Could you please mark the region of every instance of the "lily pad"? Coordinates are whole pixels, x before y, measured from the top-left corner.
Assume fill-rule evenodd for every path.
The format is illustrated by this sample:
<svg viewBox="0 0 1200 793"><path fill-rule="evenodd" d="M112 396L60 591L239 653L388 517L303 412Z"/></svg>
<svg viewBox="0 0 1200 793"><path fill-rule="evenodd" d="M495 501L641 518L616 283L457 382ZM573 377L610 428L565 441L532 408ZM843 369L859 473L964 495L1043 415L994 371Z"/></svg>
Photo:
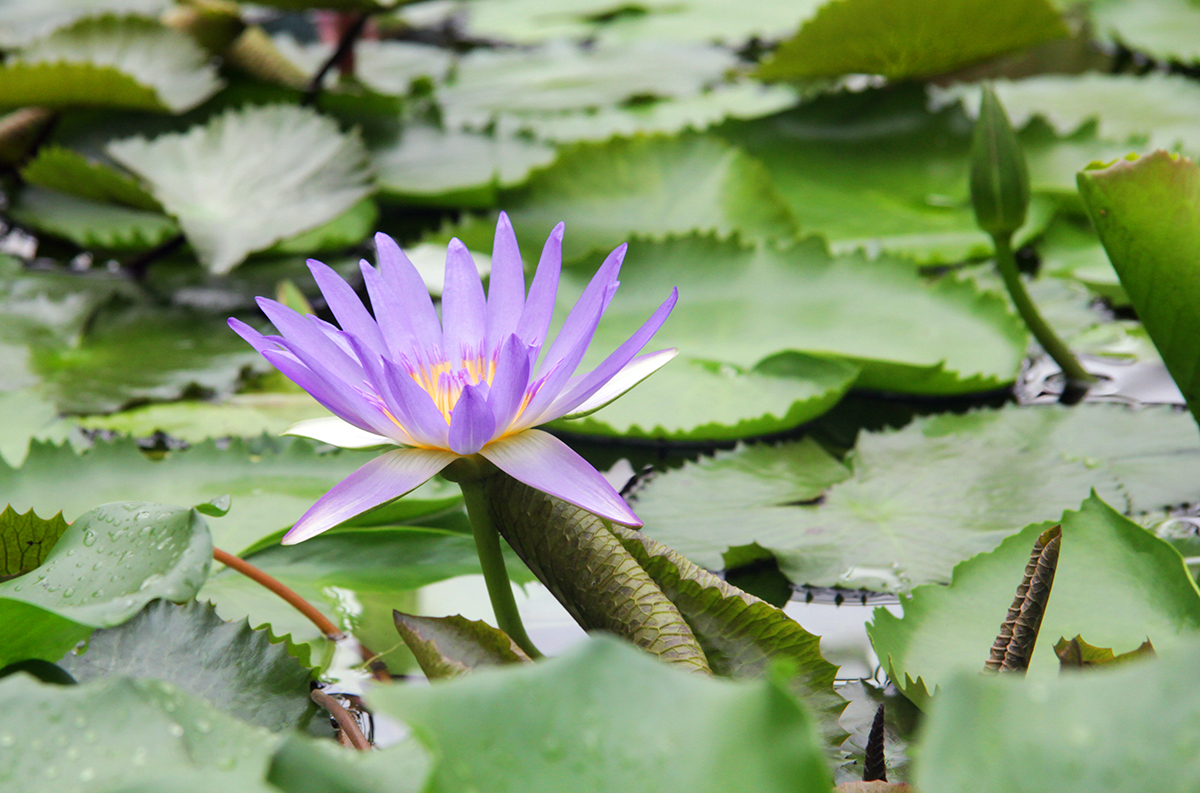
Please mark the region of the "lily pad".
<svg viewBox="0 0 1200 793"><path fill-rule="evenodd" d="M440 130L430 126L409 124L395 144L372 152L377 174L376 181L384 195L394 200L425 205L457 206L489 208L496 204L499 189L520 186L534 169L547 165L555 159L556 151L551 146L516 136Z"/></svg>
<svg viewBox="0 0 1200 793"><path fill-rule="evenodd" d="M949 263L991 255L992 241L977 227L967 191L971 127L957 107L928 112L922 86L821 97L784 113L753 121L727 123L716 131L764 163L775 187L803 230L825 236L834 253L862 250L872 257L882 252L900 254L922 264ZM1055 201L1039 194L1033 201L1026 224L1017 234L1017 245L1038 235L1055 214ZM1072 174L1089 160L1073 162L1065 182L1067 191L1073 191ZM1055 143L1041 138L1042 149Z"/></svg>
<svg viewBox="0 0 1200 793"><path fill-rule="evenodd" d="M567 790L675 793L738 790L772 791L826 790L832 787L812 718L773 678L743 683L727 683L673 669L612 638L596 637L564 656L541 663L486 670L429 688L394 686L373 691L368 700L376 710L407 722L439 761L434 770L433 789L459 789L466 785L492 790L559 791Z"/></svg>
<svg viewBox="0 0 1200 793"><path fill-rule="evenodd" d="M451 67L454 56L446 49L413 42L360 39L354 45L354 78L376 93L394 96L406 96L412 91L414 81L427 80L441 81ZM297 65L305 74L314 74L333 55L334 45L327 42L300 43L287 32L271 38L280 53ZM324 82L332 88L337 79L336 70L331 70Z"/></svg>
<svg viewBox="0 0 1200 793"><path fill-rule="evenodd" d="M39 396L34 388L25 389L0 393L0 414L6 418L0 425L0 458L13 467L19 467L26 458L30 443L33 439L60 444L67 440L81 440L69 421L60 419L58 411L54 404Z"/></svg>
<svg viewBox="0 0 1200 793"><path fill-rule="evenodd" d="M1128 49L1161 60L1193 64L1200 59L1200 8L1188 0L1100 0L1089 5L1088 12L1092 26L1098 36L1116 41Z"/></svg>
<svg viewBox="0 0 1200 793"><path fill-rule="evenodd" d="M0 580L22 575L41 565L61 536L69 528L60 513L48 519L39 518L32 509L20 515L7 505L0 514Z"/></svg>
<svg viewBox="0 0 1200 793"><path fill-rule="evenodd" d="M843 0L824 4L811 19L806 20L792 38L785 40L757 72L763 80L798 80L854 74L878 74L895 81L947 73L992 57L1069 35L1056 4L1047 0L1013 0L999 4L986 0L958 0L952 4L931 0Z"/></svg>
<svg viewBox="0 0 1200 793"><path fill-rule="evenodd" d="M139 137L109 143L106 151L121 164L147 180L154 196L179 222L204 264L214 273L228 273L251 253L334 219L369 194L367 153L357 135L340 133L335 121L306 108L286 105L271 105L229 110L184 133L160 135L152 141Z"/></svg>
<svg viewBox="0 0 1200 793"><path fill-rule="evenodd" d="M583 419L556 422L550 426L565 433L681 441L734 439L785 431L822 415L839 401L859 375L859 367L844 361L785 352L748 369L728 364L679 356L627 395Z"/></svg>
<svg viewBox="0 0 1200 793"><path fill-rule="evenodd" d="M12 218L37 231L68 240L85 249L98 249L104 251L140 251L159 246L179 234L179 227L175 221L160 212L142 210L116 204L99 202L37 187L29 187L21 191L11 213Z"/></svg>
<svg viewBox="0 0 1200 793"><path fill-rule="evenodd" d="M672 0L646 0L636 3L615 3L610 0L492 0L465 6L444 0L409 5L399 11L400 16L415 26L430 26L456 15L472 35L528 43L557 39L584 40L599 38L607 41L700 42L722 41L728 44L738 44L755 36L775 41L793 30L799 21L811 15L825 0L806 0L789 3L731 4L722 0L691 0L683 4Z"/></svg>
<svg viewBox="0 0 1200 793"><path fill-rule="evenodd" d="M77 424L88 429L103 429L139 438L149 437L160 431L186 442L197 444L213 438L235 437L252 438L265 434L275 436L299 421L330 416L328 411L305 393L255 393L235 395L222 402L180 401L148 405L113 414L81 417Z"/></svg>
<svg viewBox="0 0 1200 793"><path fill-rule="evenodd" d="M267 631L254 631L243 621L240 625L221 620L211 606L193 601L179 606L161 599L147 605L137 616L117 627L99 630L92 634L84 650L67 654L58 664L79 682L115 677L151 678L165 681L231 715L276 732L304 727L315 709L309 697L310 670L291 657L283 643L273 642Z"/></svg>
<svg viewBox="0 0 1200 793"><path fill-rule="evenodd" d="M48 781L73 791L164 790L157 782L180 775L190 784L165 790L213 790L197 780L221 781L225 789L260 793L271 755L284 738L231 717L170 684L154 680L106 679L79 686L64 686L42 683L21 674L0 681L0 742L9 748L20 741L21 751L6 750L0 758L0 778L12 783L14 789L33 790L44 788Z"/></svg>
<svg viewBox="0 0 1200 793"><path fill-rule="evenodd" d="M0 45L7 49L22 46L46 36L55 30L69 25L81 18L106 14L139 14L146 17L156 17L171 4L168 0L44 0L35 4L17 3L6 4L0 14Z"/></svg>
<svg viewBox="0 0 1200 793"><path fill-rule="evenodd" d="M743 240L790 240L797 230L792 217L774 190L762 165L722 140L710 136L684 135L677 137L639 137L600 144L582 144L564 150L553 166L535 174L524 188L502 197L527 261L536 261L549 230L561 220L568 227L563 243L564 261L598 251L606 253L636 234L657 240L693 232L710 232L726 239L736 234ZM489 223L481 223L462 238L471 246L491 248Z"/></svg>
<svg viewBox="0 0 1200 793"><path fill-rule="evenodd" d="M657 243L634 241L623 267L620 292L607 311L583 363L584 370L625 340L677 286L681 301L653 342L654 348L677 347L684 359L714 360L748 369L776 353L788 350L847 361L861 369L854 387L884 391L925 394L973 393L1002 387L1014 378L1025 349L1025 333L998 295L982 295L972 285L944 280L930 287L908 263L883 258L871 263L858 256L830 257L820 240L811 239L781 250L767 245L751 248L710 237L688 236ZM560 293L563 308L570 306L594 270L591 262L564 270ZM839 379L831 368L810 364L795 367L792 377L812 377L823 391ZM705 421L733 425L755 414L739 405L731 415L715 413ZM673 362L639 388L659 389L654 378L669 377ZM783 359L772 364L776 375L788 373ZM636 407L620 407L620 400L611 407L617 417ZM658 409L653 416L663 423L672 421ZM650 409L650 402L637 407L639 414ZM596 419L606 421L607 407ZM640 400L637 390L626 399ZM762 405L762 395L750 404ZM567 241L574 229L568 223Z"/></svg>
<svg viewBox="0 0 1200 793"><path fill-rule="evenodd" d="M1094 294L1105 299L1113 306L1121 307L1131 305L1128 296L1094 228L1088 223L1080 223L1075 219L1059 218L1047 231L1037 245L1043 271L1059 277L1071 278L1087 286Z"/></svg>
<svg viewBox="0 0 1200 793"><path fill-rule="evenodd" d="M1148 638L1159 651L1200 630L1200 595L1176 548L1124 517L1093 495L1078 512L1064 512L1061 521L1063 535L1056 574L1028 672L1029 676L1044 678L1058 674L1060 664L1053 647L1058 639L1087 634L1090 642L1123 652L1137 648ZM1005 540L994 551L974 557L956 567L950 586L920 587L902 601L904 615L901 619L885 609L877 609L868 633L893 682L909 697L923 706L956 669L982 668L1037 535L1052 524L1040 522ZM980 616L995 612L994 623ZM1105 608L1096 608L1102 598Z"/></svg>
<svg viewBox="0 0 1200 793"><path fill-rule="evenodd" d="M1105 169L1084 171L1079 177L1081 192L1106 250L1136 311L1196 418L1200 422L1200 370L1194 352L1200 340L1200 323L1195 321L1195 301L1200 298L1200 286L1194 278L1196 256L1200 249L1200 169L1190 161L1159 152L1138 159L1122 161Z"/></svg>
<svg viewBox="0 0 1200 793"><path fill-rule="evenodd" d="M207 54L190 36L144 17L110 15L79 20L23 47L17 55L0 66L0 94L3 104L12 107L33 105L59 108L77 106L108 106L179 113L199 104L223 87Z"/></svg>
<svg viewBox="0 0 1200 793"><path fill-rule="evenodd" d="M919 419L904 429L861 435L846 469L809 441L727 451L660 475L635 494L633 505L649 535L705 567L719 570L726 548L756 543L776 555L782 571L795 583L904 591L920 583L945 582L955 563L991 548L1032 521L1076 505L1092 489L1130 514L1146 512L1200 499L1194 471L1200 470L1200 442L1189 418L1170 409L1131 410L1117 405L1089 404L1070 408L1046 406L984 410Z"/></svg>
<svg viewBox="0 0 1200 793"><path fill-rule="evenodd" d="M1033 117L1042 117L1060 134L1068 135L1092 121L1098 138L1142 151L1157 148L1180 149L1188 153L1200 153L1200 85L1183 76L1151 72L1143 76L1088 73L1080 75L1046 75L1011 81L997 80L994 88L1015 127L1022 127ZM935 107L961 100L971 116L977 113L979 92L977 86L959 86L931 90L931 105Z"/></svg>
<svg viewBox="0 0 1200 793"><path fill-rule="evenodd" d="M216 545L234 553L293 524L320 496L375 455L369 452L317 453L318 444L305 439L285 438L250 442L236 438L222 449L212 440L183 451L169 452L162 460L150 460L131 439L98 443L82 456L64 446L57 447L35 442L24 466L16 470L0 465L0 490L18 511L33 507L43 515L62 510L67 520L74 520L94 503L134 499L153 499L165 503L198 504L224 493L233 496L230 514L211 523ZM457 487L437 479L391 505L385 520L398 521L443 510L460 503Z"/></svg>
<svg viewBox="0 0 1200 793"><path fill-rule="evenodd" d="M0 655L0 667L29 657L56 660L94 628L121 624L152 600L159 597L183 601L192 597L204 581L212 561L212 542L203 519L195 511L142 502L126 501L97 508L77 518L55 544L42 565L21 576L0 583L0 617L10 629Z"/></svg>

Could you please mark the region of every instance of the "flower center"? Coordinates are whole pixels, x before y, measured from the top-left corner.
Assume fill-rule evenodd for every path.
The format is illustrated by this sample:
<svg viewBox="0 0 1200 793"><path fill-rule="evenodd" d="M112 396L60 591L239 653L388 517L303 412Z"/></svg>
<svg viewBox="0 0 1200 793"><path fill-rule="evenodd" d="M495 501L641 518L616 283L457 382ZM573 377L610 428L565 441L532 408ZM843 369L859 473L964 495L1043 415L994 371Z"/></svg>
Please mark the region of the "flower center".
<svg viewBox="0 0 1200 793"><path fill-rule="evenodd" d="M496 365L495 360L482 354L462 358L457 362L445 361L427 365L420 365L409 373L416 383L429 393L438 409L449 423L452 412L465 386L483 382L490 386L495 375Z"/></svg>

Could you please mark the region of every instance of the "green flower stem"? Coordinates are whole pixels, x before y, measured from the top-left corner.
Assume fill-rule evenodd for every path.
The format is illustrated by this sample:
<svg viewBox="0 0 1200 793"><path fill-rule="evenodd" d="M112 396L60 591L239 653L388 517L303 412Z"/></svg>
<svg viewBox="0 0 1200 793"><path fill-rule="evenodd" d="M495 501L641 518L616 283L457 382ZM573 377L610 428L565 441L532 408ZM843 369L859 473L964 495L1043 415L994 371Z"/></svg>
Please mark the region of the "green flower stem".
<svg viewBox="0 0 1200 793"><path fill-rule="evenodd" d="M1066 345L1053 331L1038 312L1020 278L1011 244L1011 234L997 234L993 236L997 267L1014 304L1022 318L1039 343L1060 367L1068 380L1067 386L1085 389L1097 379L1084 369Z"/></svg>
<svg viewBox="0 0 1200 793"><path fill-rule="evenodd" d="M498 627L503 631L531 658L542 658L541 654L526 633L512 590L504 559L498 531L492 521L486 496L484 478L463 478L458 482L463 494L488 592L495 614Z"/></svg>

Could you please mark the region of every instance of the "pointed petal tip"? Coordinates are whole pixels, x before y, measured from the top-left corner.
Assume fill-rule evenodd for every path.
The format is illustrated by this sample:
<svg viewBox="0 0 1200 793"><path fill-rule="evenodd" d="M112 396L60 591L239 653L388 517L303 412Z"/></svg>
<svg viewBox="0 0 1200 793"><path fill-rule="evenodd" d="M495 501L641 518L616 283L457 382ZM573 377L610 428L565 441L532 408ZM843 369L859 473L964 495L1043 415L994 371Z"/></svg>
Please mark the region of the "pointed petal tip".
<svg viewBox="0 0 1200 793"><path fill-rule="evenodd" d="M469 252L467 247L458 237L452 237L447 246L448 251L456 251L460 250L464 252Z"/></svg>
<svg viewBox="0 0 1200 793"><path fill-rule="evenodd" d="M497 223L497 228L502 226L508 229L513 228L509 217L505 211L502 209L499 213Z"/></svg>

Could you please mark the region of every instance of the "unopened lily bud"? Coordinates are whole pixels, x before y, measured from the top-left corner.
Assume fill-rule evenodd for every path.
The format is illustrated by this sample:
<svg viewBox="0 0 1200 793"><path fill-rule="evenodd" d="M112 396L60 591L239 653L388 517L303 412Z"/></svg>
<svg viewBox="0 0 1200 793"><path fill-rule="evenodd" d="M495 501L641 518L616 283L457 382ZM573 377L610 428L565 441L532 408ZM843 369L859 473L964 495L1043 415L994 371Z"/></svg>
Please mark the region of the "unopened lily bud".
<svg viewBox="0 0 1200 793"><path fill-rule="evenodd" d="M982 97L972 143L972 160L970 176L970 192L977 224L990 235L1010 235L1024 224L1030 195L1028 168L1017 137L999 100L989 85L982 88Z"/></svg>

